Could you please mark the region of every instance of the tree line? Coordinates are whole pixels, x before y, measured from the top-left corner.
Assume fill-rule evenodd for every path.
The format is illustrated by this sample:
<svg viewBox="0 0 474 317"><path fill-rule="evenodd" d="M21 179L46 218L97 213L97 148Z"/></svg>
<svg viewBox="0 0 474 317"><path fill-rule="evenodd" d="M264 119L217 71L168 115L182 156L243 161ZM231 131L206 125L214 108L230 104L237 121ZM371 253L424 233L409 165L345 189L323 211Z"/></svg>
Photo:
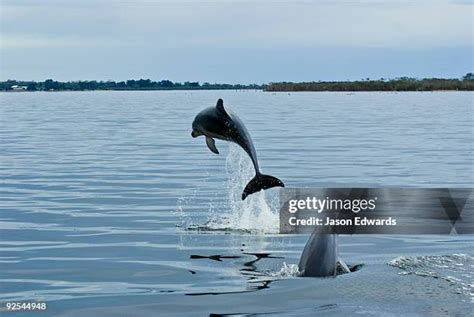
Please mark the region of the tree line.
<svg viewBox="0 0 474 317"><path fill-rule="evenodd" d="M445 90L457 90L474 91L474 73L468 73L460 79L426 78L420 79L405 77L387 80L382 78L377 80L372 80L368 78L364 80L350 81L329 81L307 82L276 82L262 85L254 84L247 85L239 84L227 84L190 82L188 81L181 83L168 80L154 81L147 79L120 81L97 81L93 80L79 81L70 81L64 82L48 79L42 82L10 80L0 82L0 91L16 90L39 91L59 91L63 90L72 91L97 90L212 90L233 89L237 90L246 89L262 89L266 91L422 91Z"/></svg>
<svg viewBox="0 0 474 317"><path fill-rule="evenodd" d="M30 91L61 91L65 90L70 91L99 90L175 90L224 89L262 89L263 85L252 84L248 85L236 84L217 84L193 82L187 81L183 83L177 82L173 82L169 80L153 81L149 79L144 79L121 81L97 81L93 80L79 81L70 81L64 82L48 79L42 82L30 81L9 80L0 82L0 90L4 91L20 89Z"/></svg>
<svg viewBox="0 0 474 317"><path fill-rule="evenodd" d="M474 73L468 73L460 79L453 79L431 78L420 79L404 77L395 79L387 80L382 78L377 80L370 80L370 79L355 81L330 81L308 82L281 82L271 83L265 87L265 91L423 91L446 90L457 90L474 91Z"/></svg>

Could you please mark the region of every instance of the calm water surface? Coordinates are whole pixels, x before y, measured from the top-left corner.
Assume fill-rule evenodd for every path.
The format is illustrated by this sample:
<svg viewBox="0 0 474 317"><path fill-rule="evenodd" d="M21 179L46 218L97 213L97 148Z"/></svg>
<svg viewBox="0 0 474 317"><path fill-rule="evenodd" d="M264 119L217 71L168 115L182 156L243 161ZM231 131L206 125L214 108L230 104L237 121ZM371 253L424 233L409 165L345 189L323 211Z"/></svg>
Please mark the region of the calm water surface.
<svg viewBox="0 0 474 317"><path fill-rule="evenodd" d="M48 315L64 316L177 315L207 316L211 314L305 316L321 313L337 316L350 314L373 315L465 315L472 313L474 265L473 236L343 236L339 238L341 255L349 264L365 264L359 271L334 278L320 279L295 277L295 267L308 236L277 235L277 189L253 195L243 203L238 198L252 171L249 161L239 148L217 140L220 156L209 152L203 138L191 139L191 122L197 112L222 98L245 122L253 138L263 171L278 177L291 187L357 186L472 187L474 182L473 146L474 94L470 92L397 93L279 93L222 91L172 92L99 92L1 93L0 166L1 186L0 243L0 299L2 310L6 301L44 301L48 303Z"/></svg>

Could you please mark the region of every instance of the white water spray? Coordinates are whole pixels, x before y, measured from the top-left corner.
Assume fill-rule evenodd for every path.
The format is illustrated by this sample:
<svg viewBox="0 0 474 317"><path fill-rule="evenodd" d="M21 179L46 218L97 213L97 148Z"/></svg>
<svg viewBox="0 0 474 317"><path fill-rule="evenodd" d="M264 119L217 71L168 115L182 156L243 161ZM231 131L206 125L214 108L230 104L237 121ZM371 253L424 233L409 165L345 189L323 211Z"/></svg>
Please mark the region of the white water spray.
<svg viewBox="0 0 474 317"><path fill-rule="evenodd" d="M247 184L255 175L255 171L251 161L247 154L235 144L229 144L229 152L226 159L226 171L227 173L226 190L228 206L223 206L226 210L217 210L214 208L209 221L206 226L213 230L238 230L254 232L274 233L278 231L279 221L277 211L278 206L275 192L263 191L258 192L249 196L243 202L241 198L243 190Z"/></svg>

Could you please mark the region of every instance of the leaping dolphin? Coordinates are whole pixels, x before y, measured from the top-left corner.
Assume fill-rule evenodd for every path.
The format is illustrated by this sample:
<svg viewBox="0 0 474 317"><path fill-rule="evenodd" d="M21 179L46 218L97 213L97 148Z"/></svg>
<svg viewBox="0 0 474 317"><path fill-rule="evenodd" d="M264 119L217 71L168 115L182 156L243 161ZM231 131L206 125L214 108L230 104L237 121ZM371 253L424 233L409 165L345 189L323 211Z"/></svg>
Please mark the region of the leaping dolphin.
<svg viewBox="0 0 474 317"><path fill-rule="evenodd" d="M259 191L277 186L284 187L284 183L277 178L269 175L265 175L260 172L257 159L257 155L250 135L242 121L235 114L230 111L225 109L223 103L223 99L218 99L216 107L210 107L203 110L197 114L192 124L192 137L197 137L203 134L206 138L206 143L209 149L215 154L219 154L215 144L214 138L236 143L249 155L254 166L256 175L249 182L246 186L242 194L242 201L249 195Z"/></svg>

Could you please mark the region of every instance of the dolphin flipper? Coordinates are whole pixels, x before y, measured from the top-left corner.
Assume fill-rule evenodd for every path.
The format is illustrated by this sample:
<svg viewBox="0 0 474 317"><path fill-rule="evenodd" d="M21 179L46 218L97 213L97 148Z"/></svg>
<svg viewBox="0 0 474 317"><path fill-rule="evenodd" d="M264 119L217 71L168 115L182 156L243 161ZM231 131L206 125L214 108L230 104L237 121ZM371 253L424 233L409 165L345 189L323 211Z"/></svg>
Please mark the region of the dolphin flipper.
<svg viewBox="0 0 474 317"><path fill-rule="evenodd" d="M215 144L215 140L213 138L209 137L206 136L206 143L208 147L213 153L218 154L219 154L219 152L216 147Z"/></svg>

